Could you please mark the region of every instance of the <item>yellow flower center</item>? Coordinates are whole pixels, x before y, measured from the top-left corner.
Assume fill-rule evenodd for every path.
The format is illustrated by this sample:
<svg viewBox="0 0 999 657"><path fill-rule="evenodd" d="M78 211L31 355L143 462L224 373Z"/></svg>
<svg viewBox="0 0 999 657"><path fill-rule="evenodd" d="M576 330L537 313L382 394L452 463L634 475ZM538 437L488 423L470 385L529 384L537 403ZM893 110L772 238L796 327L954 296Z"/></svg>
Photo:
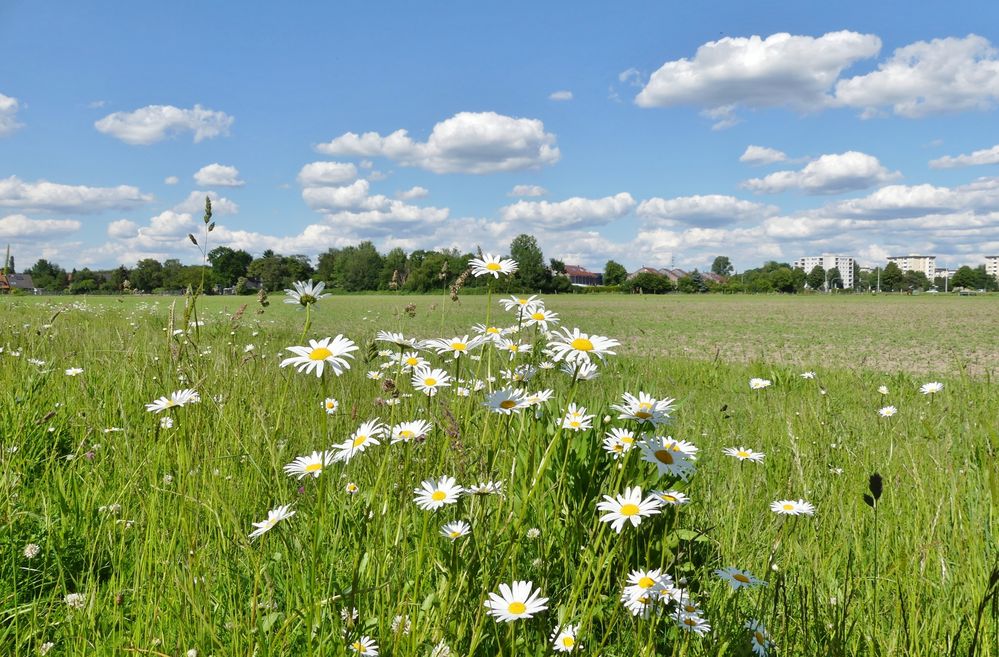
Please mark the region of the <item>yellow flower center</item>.
<svg viewBox="0 0 999 657"><path fill-rule="evenodd" d="M324 360L332 356L332 352L328 349L324 347L320 347L314 349L310 352L309 357L311 360L318 361Z"/></svg>
<svg viewBox="0 0 999 657"><path fill-rule="evenodd" d="M501 270L501 265L496 262L490 262L485 264L485 268L490 271L497 271Z"/></svg>
<svg viewBox="0 0 999 657"><path fill-rule="evenodd" d="M655 584L655 580L647 576L643 576L638 582L638 586L643 589L647 589L651 587Z"/></svg>
<svg viewBox="0 0 999 657"><path fill-rule="evenodd" d="M634 440L633 436L627 435L625 435L620 437L620 441L625 444L631 444L635 441Z"/></svg>
<svg viewBox="0 0 999 657"><path fill-rule="evenodd" d="M570 344L572 348L577 350L586 352L594 350L594 345L590 340L585 338L580 337L573 340Z"/></svg>
<svg viewBox="0 0 999 657"><path fill-rule="evenodd" d="M633 516L639 514L640 510L638 506L632 503L627 503L622 505L619 512L622 515L628 517Z"/></svg>
<svg viewBox="0 0 999 657"><path fill-rule="evenodd" d="M738 451L737 456L740 458L749 458L750 455L749 452L743 450L739 450L741 451Z"/></svg>
<svg viewBox="0 0 999 657"><path fill-rule="evenodd" d="M488 327L485 332L485 333L490 334L498 334L500 333L499 329L498 329L494 327Z"/></svg>
<svg viewBox="0 0 999 657"><path fill-rule="evenodd" d="M519 345L515 344L513 344L509 346L509 350L513 352L517 352L519 349Z"/></svg>
<svg viewBox="0 0 999 657"><path fill-rule="evenodd" d="M509 614L515 614L517 615L525 613L526 609L526 606L523 602L516 601L509 604L508 609Z"/></svg>
<svg viewBox="0 0 999 657"><path fill-rule="evenodd" d="M647 419L652 417L652 413L645 411L637 411L635 414L636 417L640 419Z"/></svg>
<svg viewBox="0 0 999 657"><path fill-rule="evenodd" d="M577 420L573 420L569 423L572 428L579 428L581 423Z"/></svg>
<svg viewBox="0 0 999 657"><path fill-rule="evenodd" d="M467 349L466 343L459 342L451 343L451 348L456 351L463 351Z"/></svg>
<svg viewBox="0 0 999 657"><path fill-rule="evenodd" d="M741 573L737 573L733 575L733 579L744 584L748 584L751 582L750 578L745 575Z"/></svg>
<svg viewBox="0 0 999 657"><path fill-rule="evenodd" d="M352 445L353 447L357 447L365 443L369 436L363 435L359 435L353 440Z"/></svg>
<svg viewBox="0 0 999 657"><path fill-rule="evenodd" d="M766 642L766 638L758 631L754 631L754 638L757 644L763 646Z"/></svg>
<svg viewBox="0 0 999 657"><path fill-rule="evenodd" d="M660 449L655 452L654 455L656 459L665 464L673 464L674 460L670 450L666 449Z"/></svg>
<svg viewBox="0 0 999 657"><path fill-rule="evenodd" d="M688 604L687 604L683 607L685 612L689 614L693 614L697 612L698 610L696 606Z"/></svg>
<svg viewBox="0 0 999 657"><path fill-rule="evenodd" d="M666 502L669 503L674 503L678 500L677 499L674 495L665 494L660 497Z"/></svg>
<svg viewBox="0 0 999 657"><path fill-rule="evenodd" d="M419 364L420 360L414 357L410 357L406 360L406 364L409 366L415 366Z"/></svg>
<svg viewBox="0 0 999 657"><path fill-rule="evenodd" d="M460 532L456 531L451 531L449 535L452 539L459 537L461 535Z"/></svg>
<svg viewBox="0 0 999 657"><path fill-rule="evenodd" d="M403 430L399 431L399 436L403 438L408 439L413 438L415 434L414 433L413 431L406 429L407 430Z"/></svg>
<svg viewBox="0 0 999 657"><path fill-rule="evenodd" d="M525 306L528 302L528 300L523 298L518 298L517 301L518 304L523 306L524 304Z"/></svg>
<svg viewBox="0 0 999 657"><path fill-rule="evenodd" d="M437 380L433 378L426 378L424 381L425 386L431 387L436 385L437 384Z"/></svg>
<svg viewBox="0 0 999 657"><path fill-rule="evenodd" d="M619 444L614 444L613 447L613 451L618 452L622 452L623 450L623 445Z"/></svg>
<svg viewBox="0 0 999 657"><path fill-rule="evenodd" d="M356 650L357 652L361 653L365 653L367 649L366 648L361 642L357 641L352 644L352 648Z"/></svg>
<svg viewBox="0 0 999 657"><path fill-rule="evenodd" d="M335 406L334 402L328 401L330 402L326 402L326 407L327 409L331 409Z"/></svg>
<svg viewBox="0 0 999 657"><path fill-rule="evenodd" d="M431 499L434 501L443 501L446 497L446 492L439 490L432 492Z"/></svg>
<svg viewBox="0 0 999 657"><path fill-rule="evenodd" d="M323 466L321 462L316 462L318 463L314 463L308 464L305 468L305 472L311 473L312 472L320 471Z"/></svg>
<svg viewBox="0 0 999 657"><path fill-rule="evenodd" d="M790 511L794 509L794 506L791 504L785 504L781 507L786 511Z"/></svg>
<svg viewBox="0 0 999 657"><path fill-rule="evenodd" d="M683 620L684 623L689 626L696 626L698 622L695 618L689 617Z"/></svg>
<svg viewBox="0 0 999 657"><path fill-rule="evenodd" d="M500 408L507 410L514 408L518 404L513 400L508 399L504 400L499 404Z"/></svg>
<svg viewBox="0 0 999 657"><path fill-rule="evenodd" d="M564 636L562 639L562 645L567 648L572 648L575 642L572 636Z"/></svg>
<svg viewBox="0 0 999 657"><path fill-rule="evenodd" d="M540 321L545 319L545 315L544 314L539 312L534 312L531 317L533 320Z"/></svg>

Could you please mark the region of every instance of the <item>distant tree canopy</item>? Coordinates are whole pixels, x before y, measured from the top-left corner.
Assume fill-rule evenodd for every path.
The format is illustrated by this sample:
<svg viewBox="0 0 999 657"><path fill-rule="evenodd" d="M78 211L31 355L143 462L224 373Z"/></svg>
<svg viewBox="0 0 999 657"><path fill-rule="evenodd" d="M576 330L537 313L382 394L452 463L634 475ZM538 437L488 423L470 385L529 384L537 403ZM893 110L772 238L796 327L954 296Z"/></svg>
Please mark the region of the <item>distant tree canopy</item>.
<svg viewBox="0 0 999 657"><path fill-rule="evenodd" d="M624 266L613 260L609 260L605 266L603 281L604 285L623 285L627 279L628 273Z"/></svg>
<svg viewBox="0 0 999 657"><path fill-rule="evenodd" d="M717 256L714 260L711 266L711 273L718 275L727 277L733 274L734 268L728 256Z"/></svg>

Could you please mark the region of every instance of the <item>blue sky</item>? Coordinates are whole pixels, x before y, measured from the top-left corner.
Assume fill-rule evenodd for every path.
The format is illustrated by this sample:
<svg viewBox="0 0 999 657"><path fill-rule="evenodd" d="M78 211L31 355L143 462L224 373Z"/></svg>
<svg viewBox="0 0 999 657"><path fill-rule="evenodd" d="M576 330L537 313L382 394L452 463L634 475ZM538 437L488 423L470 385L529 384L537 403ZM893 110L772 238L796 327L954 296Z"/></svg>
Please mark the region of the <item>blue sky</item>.
<svg viewBox="0 0 999 657"><path fill-rule="evenodd" d="M311 255L369 238L383 249L453 247L501 253L521 231L536 235L548 256L600 269L609 257L629 265L707 267L715 255L729 255L739 269L824 252L842 253L874 265L899 252L938 254L940 265L976 264L999 251L999 7L994 3L799 3L466 3L161 3L13 3L0 3L0 243L9 242L20 269L45 256L65 267L131 265L141 257L198 259L185 234L197 226L203 194L217 198L218 242L258 254L266 249Z"/></svg>

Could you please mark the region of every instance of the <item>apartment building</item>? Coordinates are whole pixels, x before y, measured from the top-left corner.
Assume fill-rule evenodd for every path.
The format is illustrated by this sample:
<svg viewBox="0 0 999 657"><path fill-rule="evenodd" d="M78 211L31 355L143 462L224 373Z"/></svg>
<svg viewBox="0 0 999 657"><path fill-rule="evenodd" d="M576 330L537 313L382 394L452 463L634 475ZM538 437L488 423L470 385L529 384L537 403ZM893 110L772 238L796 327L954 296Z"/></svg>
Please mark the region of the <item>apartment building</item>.
<svg viewBox="0 0 999 657"><path fill-rule="evenodd" d="M896 264L903 272L915 271L922 272L932 282L936 269L936 256L920 255L911 254L904 256L894 256L888 257L888 262Z"/></svg>
<svg viewBox="0 0 999 657"><path fill-rule="evenodd" d="M808 256L800 258L793 263L793 267L801 269L808 273L817 266L822 267L827 272L834 268L838 268L843 284L843 289L852 289L854 286L854 258L852 257L829 254L824 254L819 256Z"/></svg>
<svg viewBox="0 0 999 657"><path fill-rule="evenodd" d="M985 266L987 275L990 276L999 283L999 255L993 255L991 256L985 256Z"/></svg>

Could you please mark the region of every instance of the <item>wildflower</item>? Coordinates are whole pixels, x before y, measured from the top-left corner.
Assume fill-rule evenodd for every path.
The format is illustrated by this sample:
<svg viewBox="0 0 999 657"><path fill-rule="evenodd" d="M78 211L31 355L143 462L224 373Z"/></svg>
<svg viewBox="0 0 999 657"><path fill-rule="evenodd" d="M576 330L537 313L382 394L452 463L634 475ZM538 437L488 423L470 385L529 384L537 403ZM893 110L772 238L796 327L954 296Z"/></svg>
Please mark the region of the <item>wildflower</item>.
<svg viewBox="0 0 999 657"><path fill-rule="evenodd" d="M674 490L670 490L666 491L653 491L652 493L663 505L672 506L680 506L689 503L690 499L685 493Z"/></svg>
<svg viewBox="0 0 999 657"><path fill-rule="evenodd" d="M165 416L161 418L159 423L161 428L165 430L170 429L174 426L174 422L173 417Z"/></svg>
<svg viewBox="0 0 999 657"><path fill-rule="evenodd" d="M413 351L401 354L399 358L399 363L402 367L403 371L410 371L418 367L426 362L418 352Z"/></svg>
<svg viewBox="0 0 999 657"><path fill-rule="evenodd" d="M415 389L424 393L429 396L433 396L437 394L439 387L450 387L450 376L443 370L435 368L431 368L425 365L421 365L414 372L412 383Z"/></svg>
<svg viewBox="0 0 999 657"><path fill-rule="evenodd" d="M564 626L557 626L552 633L551 638L553 645L553 649L558 652L570 652L581 646L578 645L576 636L578 629L578 625L566 625Z"/></svg>
<svg viewBox="0 0 999 657"><path fill-rule="evenodd" d="M597 506L598 510L607 512L599 519L604 522L611 522L611 527L619 534L625 522L629 522L634 526L639 526L643 517L658 514L660 505L659 501L653 497L642 498L642 491L640 487L625 488L625 494L614 497L603 495L605 501L599 502Z"/></svg>
<svg viewBox="0 0 999 657"><path fill-rule="evenodd" d="M693 452L688 451L692 445L683 441L675 441L670 437L647 437L639 443L642 453L642 460L656 465L660 477L664 476L677 477L687 481L695 469Z"/></svg>
<svg viewBox="0 0 999 657"><path fill-rule="evenodd" d="M792 500L780 500L773 502L770 506L771 511L779 515L814 515L815 506L810 503L800 499L796 501Z"/></svg>
<svg viewBox="0 0 999 657"><path fill-rule="evenodd" d="M441 535L453 541L470 533L471 529L470 525L466 522L461 520L446 523L441 527Z"/></svg>
<svg viewBox="0 0 999 657"><path fill-rule="evenodd" d="M752 575L749 571L731 567L727 567L722 569L717 569L714 571L716 575L731 586L734 591L744 587L751 588L760 585L764 585L767 583Z"/></svg>
<svg viewBox="0 0 999 657"><path fill-rule="evenodd" d="M538 326L543 331L549 330L549 324L555 325L559 323L558 314L540 307L534 307L532 310L531 308L525 318L527 326Z"/></svg>
<svg viewBox="0 0 999 657"><path fill-rule="evenodd" d="M351 649L358 654L363 655L368 655L374 657L378 655L378 647L374 640L370 637L366 635L349 645Z"/></svg>
<svg viewBox="0 0 999 657"><path fill-rule="evenodd" d="M406 442L423 439L433 428L431 424L423 419L409 422L403 422L392 427L391 432L392 437L391 444L395 444L399 442Z"/></svg>
<svg viewBox="0 0 999 657"><path fill-rule="evenodd" d="M184 389L172 393L168 396L161 397L145 405L148 412L159 413L167 409L186 406L187 404L200 402L201 400L199 393L192 389Z"/></svg>
<svg viewBox="0 0 999 657"><path fill-rule="evenodd" d="M495 345L498 350L509 353L511 361L518 354L526 351L530 351L530 345L504 338L501 338L496 341Z"/></svg>
<svg viewBox="0 0 999 657"><path fill-rule="evenodd" d="M40 548L37 544L29 543L24 547L23 552L24 557L28 559L32 559L37 556L40 552Z"/></svg>
<svg viewBox="0 0 999 657"><path fill-rule="evenodd" d="M249 353L253 352L256 348L254 344L248 344L244 346L243 351L245 353Z"/></svg>
<svg viewBox="0 0 999 657"><path fill-rule="evenodd" d="M882 385L878 387L878 392L883 395L887 395L889 394L889 390L887 386L883 385Z"/></svg>
<svg viewBox="0 0 999 657"><path fill-rule="evenodd" d="M536 528L537 527L533 527L528 529L526 533L526 537L530 540L535 540L540 537L541 533L540 529Z"/></svg>
<svg viewBox="0 0 999 657"><path fill-rule="evenodd" d="M359 488L356 483L352 482L348 482L345 487L345 492L351 495L355 495L359 492Z"/></svg>
<svg viewBox="0 0 999 657"><path fill-rule="evenodd" d="M751 389L755 390L764 389L772 385L772 383L770 380L759 378L752 378L749 383Z"/></svg>
<svg viewBox="0 0 999 657"><path fill-rule="evenodd" d="M641 422L651 422L655 427L670 421L670 413L673 409L672 404L675 400L671 398L657 399L646 393L640 391L637 397L627 392L622 395L623 402L610 407L619 412L618 419L635 420Z"/></svg>
<svg viewBox="0 0 999 657"><path fill-rule="evenodd" d="M403 334L395 332L379 331L376 335L376 341L391 343L399 347L404 347L412 348L416 346L417 341L412 338L407 338L403 336Z"/></svg>
<svg viewBox="0 0 999 657"><path fill-rule="evenodd" d="M39 646L39 654L43 656L48 654L47 653L56 645L52 642L45 642Z"/></svg>
<svg viewBox="0 0 999 657"><path fill-rule="evenodd" d="M191 648L185 653L185 657L198 657L198 653L197 649L193 648Z"/></svg>
<svg viewBox="0 0 999 657"><path fill-rule="evenodd" d="M370 446L380 445L378 438L384 434L386 428L378 419L365 422L345 441L334 446L337 451L334 458L335 461L349 462L353 456L364 451Z"/></svg>
<svg viewBox="0 0 999 657"><path fill-rule="evenodd" d="M87 595L83 593L69 593L64 598L65 604L72 609L78 610L84 608L87 603Z"/></svg>
<svg viewBox="0 0 999 657"><path fill-rule="evenodd" d="M69 368L65 370L65 375L70 376L76 376L83 373L84 369L75 367L73 368Z"/></svg>
<svg viewBox="0 0 999 657"><path fill-rule="evenodd" d="M595 355L602 360L605 355L614 355L612 348L621 345L618 341L607 337L582 333L577 327L570 331L563 327L561 334L557 331L553 333L552 340L547 346L555 361L563 361L574 364L590 361L591 356Z"/></svg>
<svg viewBox="0 0 999 657"><path fill-rule="evenodd" d="M897 407L890 405L882 408L878 410L878 414L882 417L886 417L885 418L894 416L897 412Z"/></svg>
<svg viewBox="0 0 999 657"><path fill-rule="evenodd" d="M587 430L591 428L591 422L594 416L586 414L587 409L584 407L577 407L575 403L570 403L561 423L562 428L578 431Z"/></svg>
<svg viewBox="0 0 999 657"><path fill-rule="evenodd" d="M510 311L517 310L519 314L524 312L528 309L533 309L542 305L541 301L537 295L532 295L529 297L520 297L514 295L505 299L500 299L499 303L503 306L505 310Z"/></svg>
<svg viewBox="0 0 999 657"><path fill-rule="evenodd" d="M368 371L366 375L368 379L377 381L383 379L383 374L376 370L374 371Z"/></svg>
<svg viewBox="0 0 999 657"><path fill-rule="evenodd" d="M657 600L657 596L650 594L645 594L634 597L623 594L622 601L627 609L635 616L640 616L643 618L648 618L654 608Z"/></svg>
<svg viewBox="0 0 999 657"><path fill-rule="evenodd" d="M429 657L451 657L451 651L448 645L443 641L438 642L431 651Z"/></svg>
<svg viewBox="0 0 999 657"><path fill-rule="evenodd" d="M760 452L755 452L754 450L742 447L736 448L731 447L723 449L723 453L727 455L735 458L741 461L747 461L759 463L763 461L765 457L765 454Z"/></svg>
<svg viewBox="0 0 999 657"><path fill-rule="evenodd" d="M263 521L251 523L256 529L249 534L249 538L253 539L262 535L271 529L279 522L293 516L296 512L290 510L290 505L283 505L269 511L267 519Z"/></svg>
<svg viewBox="0 0 999 657"><path fill-rule="evenodd" d="M767 653L774 646L762 622L755 620L748 620L743 626L751 632L751 643L753 652L759 657L766 657Z"/></svg>
<svg viewBox="0 0 999 657"><path fill-rule="evenodd" d="M554 393L550 388L527 395L525 398L525 403L530 406L535 406L543 404L550 400Z"/></svg>
<svg viewBox="0 0 999 657"><path fill-rule="evenodd" d="M290 304L299 304L304 307L315 304L320 300L329 296L329 294L324 294L325 282L321 281L315 284L310 279L306 282L301 281L293 282L294 290L289 289L285 289L286 296L284 302Z"/></svg>
<svg viewBox="0 0 999 657"><path fill-rule="evenodd" d="M452 354L453 358L457 359L464 355L468 355L470 350L480 346L482 339L478 337L470 339L468 335L463 336L432 341L433 347L439 355Z"/></svg>
<svg viewBox="0 0 999 657"><path fill-rule="evenodd" d="M919 388L919 392L925 395L929 395L938 393L943 390L943 384L939 382L930 382L924 384Z"/></svg>
<svg viewBox="0 0 999 657"><path fill-rule="evenodd" d="M507 415L517 412L528 406L523 391L512 388L507 388L493 392L483 404L494 412Z"/></svg>
<svg viewBox="0 0 999 657"><path fill-rule="evenodd" d="M471 268L473 274L477 277L485 275L492 275L498 279L501 274L509 275L517 271L518 267L517 263L511 259L504 259L499 256L490 254L485 254L483 258L472 258L468 263Z"/></svg>
<svg viewBox="0 0 999 657"><path fill-rule="evenodd" d="M297 475L297 479L300 480L306 476L311 475L315 478L319 477L325 467L332 464L336 460L332 451L314 451L311 455L299 457L284 466L283 470L291 476Z"/></svg>
<svg viewBox="0 0 999 657"><path fill-rule="evenodd" d="M533 615L547 609L548 598L540 598L540 589L535 590L531 581L515 581L512 585L500 584L500 594L489 592L489 599L484 604L489 609L488 614L495 617L497 621L509 622L515 620L534 617Z"/></svg>
<svg viewBox="0 0 999 657"><path fill-rule="evenodd" d="M355 343L342 335L338 335L334 338L324 338L318 341L309 340L309 346L295 346L285 349L297 355L285 359L281 362L280 367L291 365L295 366L298 372L310 373L315 371L317 377L321 377L327 364L335 375L339 376L346 370L350 369L350 365L346 359L353 358L352 352L358 349Z"/></svg>
<svg viewBox="0 0 999 657"><path fill-rule="evenodd" d="M606 435L603 442L605 449L613 454L616 459L618 456L627 452L634 447L635 441L635 437L634 433L626 429L620 428L612 428Z"/></svg>
<svg viewBox="0 0 999 657"><path fill-rule="evenodd" d="M487 482L481 482L467 489L467 492L473 495L482 496L501 493L503 482L489 481Z"/></svg>
<svg viewBox="0 0 999 657"><path fill-rule="evenodd" d="M676 619L679 627L685 630L696 634L702 636L711 630L710 624L702 617L695 615L678 614Z"/></svg>
<svg viewBox="0 0 999 657"><path fill-rule="evenodd" d="M599 374L599 370L595 363L591 362L584 362L574 363L564 362L561 368L562 371L571 376L577 381L589 381L595 379Z"/></svg>
<svg viewBox="0 0 999 657"><path fill-rule="evenodd" d="M329 416L335 414L339 407L339 402L334 398L326 398L323 403L323 407L325 411Z"/></svg>
<svg viewBox="0 0 999 657"><path fill-rule="evenodd" d="M411 630L411 621L407 615L395 615L391 624L391 630L394 635L400 633L407 636Z"/></svg>
<svg viewBox="0 0 999 657"><path fill-rule="evenodd" d="M805 371L807 372L803 372L800 376L805 379L815 379L816 377L816 373L812 371Z"/></svg>
<svg viewBox="0 0 999 657"><path fill-rule="evenodd" d="M660 569L647 570L635 570L630 573L628 579L628 583L624 588L622 596L623 601L626 597L632 599L648 595L654 596L658 593L660 582L665 576ZM672 581L666 574L665 578L671 585Z"/></svg>
<svg viewBox="0 0 999 657"><path fill-rule="evenodd" d="M416 495L414 500L418 507L424 510L438 510L446 504L453 504L457 502L464 489L456 484L456 480L452 477L445 476L435 482L431 480L426 480L421 483L421 487L413 490Z"/></svg>

